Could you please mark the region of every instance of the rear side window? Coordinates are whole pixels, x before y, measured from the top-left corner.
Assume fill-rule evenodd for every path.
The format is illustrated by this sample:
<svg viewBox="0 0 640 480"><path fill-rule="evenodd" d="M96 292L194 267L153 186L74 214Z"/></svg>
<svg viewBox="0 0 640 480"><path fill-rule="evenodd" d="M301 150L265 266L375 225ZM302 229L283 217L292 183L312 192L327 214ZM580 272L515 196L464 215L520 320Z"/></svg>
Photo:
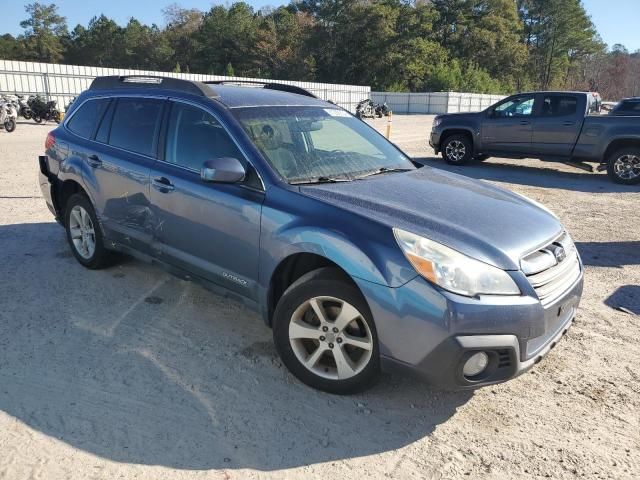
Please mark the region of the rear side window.
<svg viewBox="0 0 640 480"><path fill-rule="evenodd" d="M98 124L109 103L110 99L102 98L100 99L91 99L82 104L74 114L67 125L68 128L74 133L84 138L91 139Z"/></svg>
<svg viewBox="0 0 640 480"><path fill-rule="evenodd" d="M569 116L576 114L577 110L577 98L573 96L545 96L543 102L541 115L546 117Z"/></svg>
<svg viewBox="0 0 640 480"><path fill-rule="evenodd" d="M120 98L117 102L111 123L111 128L109 138L110 145L128 150L133 152L150 156L155 156L155 146L160 124L163 101L154 99L138 98Z"/></svg>

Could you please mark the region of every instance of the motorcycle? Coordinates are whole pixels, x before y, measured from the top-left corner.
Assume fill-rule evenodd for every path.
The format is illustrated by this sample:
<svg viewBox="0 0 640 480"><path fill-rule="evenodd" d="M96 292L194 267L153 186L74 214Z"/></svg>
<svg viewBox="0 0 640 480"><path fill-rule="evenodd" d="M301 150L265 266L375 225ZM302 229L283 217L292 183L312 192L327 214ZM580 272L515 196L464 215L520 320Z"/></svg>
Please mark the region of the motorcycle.
<svg viewBox="0 0 640 480"><path fill-rule="evenodd" d="M62 119L62 113L57 109L55 101L46 101L38 95L38 96L32 98L27 102L32 112L32 117L36 123L41 123L44 121L54 120L58 125Z"/></svg>
<svg viewBox="0 0 640 480"><path fill-rule="evenodd" d="M4 128L7 132L11 133L15 130L16 126L17 113L13 105L9 101L3 100L5 101L0 102L0 128Z"/></svg>
<svg viewBox="0 0 640 480"><path fill-rule="evenodd" d="M31 119L32 117L32 113L30 108L24 95L19 95L17 96L18 100L18 114L27 120Z"/></svg>
<svg viewBox="0 0 640 480"><path fill-rule="evenodd" d="M356 117L361 119L364 118L375 118L376 114L375 109L375 105L372 100L366 99L359 102L356 107Z"/></svg>
<svg viewBox="0 0 640 480"><path fill-rule="evenodd" d="M385 101L382 105L378 104L375 107L375 111L376 115L378 118L382 118L384 116L388 116L391 110L389 108L386 103Z"/></svg>

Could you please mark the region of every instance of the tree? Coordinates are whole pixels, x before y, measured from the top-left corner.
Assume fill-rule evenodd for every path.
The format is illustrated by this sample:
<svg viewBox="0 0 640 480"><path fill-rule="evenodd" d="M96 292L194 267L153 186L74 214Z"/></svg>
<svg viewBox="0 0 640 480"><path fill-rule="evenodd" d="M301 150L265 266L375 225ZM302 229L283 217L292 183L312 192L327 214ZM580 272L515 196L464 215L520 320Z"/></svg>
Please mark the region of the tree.
<svg viewBox="0 0 640 480"><path fill-rule="evenodd" d="M25 11L30 17L20 23L21 27L26 30L23 37L24 49L24 56L28 59L44 62L57 62L63 58L63 47L62 40L67 34L67 27L65 17L58 15L56 4L44 5L36 2L25 5Z"/></svg>
<svg viewBox="0 0 640 480"><path fill-rule="evenodd" d="M23 48L20 42L10 34L5 34L0 36L0 58L8 60L19 60L24 58Z"/></svg>

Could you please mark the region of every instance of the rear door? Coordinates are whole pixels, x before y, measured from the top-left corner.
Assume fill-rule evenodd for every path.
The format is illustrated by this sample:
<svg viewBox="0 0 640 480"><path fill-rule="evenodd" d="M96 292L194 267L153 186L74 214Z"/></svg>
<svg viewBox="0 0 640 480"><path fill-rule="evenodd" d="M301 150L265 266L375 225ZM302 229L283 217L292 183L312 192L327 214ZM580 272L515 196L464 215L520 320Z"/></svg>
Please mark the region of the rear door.
<svg viewBox="0 0 640 480"><path fill-rule="evenodd" d="M85 182L92 192L96 210L106 231L108 241L146 253L150 251L152 239L152 222L149 198L150 188L150 169L155 160L162 113L166 100L160 98L122 97L113 99L96 132L92 154L86 158L90 167Z"/></svg>
<svg viewBox="0 0 640 480"><path fill-rule="evenodd" d="M585 96L558 93L548 94L539 94L539 106L538 113L534 118L532 151L540 155L569 157L579 134L586 111Z"/></svg>
<svg viewBox="0 0 640 480"><path fill-rule="evenodd" d="M529 94L510 97L496 105L489 113L487 117L483 120L481 133L482 137L483 152L525 153L529 151L531 147L533 128L533 116L535 105L535 94Z"/></svg>

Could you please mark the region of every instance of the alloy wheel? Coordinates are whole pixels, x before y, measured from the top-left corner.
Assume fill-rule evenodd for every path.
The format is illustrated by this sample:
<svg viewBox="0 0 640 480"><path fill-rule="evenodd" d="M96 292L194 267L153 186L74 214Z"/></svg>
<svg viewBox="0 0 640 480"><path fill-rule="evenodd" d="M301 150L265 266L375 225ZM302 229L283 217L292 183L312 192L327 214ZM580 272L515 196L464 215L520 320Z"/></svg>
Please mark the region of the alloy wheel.
<svg viewBox="0 0 640 480"><path fill-rule="evenodd" d="M366 368L372 358L373 346L373 335L362 314L352 305L338 298L324 296L312 298L301 305L294 311L289 326L289 341L295 355L302 365L313 373L321 377L334 380L343 380L356 376Z"/></svg>
<svg viewBox="0 0 640 480"><path fill-rule="evenodd" d="M629 154L624 154L615 160L613 167L615 175L622 179L631 180L640 177L640 156Z"/></svg>
<svg viewBox="0 0 640 480"><path fill-rule="evenodd" d="M96 247L95 229L90 216L86 210L81 205L77 205L72 208L69 219L69 228L70 234L74 247L79 255L86 260L90 259L94 255Z"/></svg>
<svg viewBox="0 0 640 480"><path fill-rule="evenodd" d="M448 158L453 161L458 162L462 161L466 153L466 147L462 142L457 140L453 140L446 145L445 151Z"/></svg>

